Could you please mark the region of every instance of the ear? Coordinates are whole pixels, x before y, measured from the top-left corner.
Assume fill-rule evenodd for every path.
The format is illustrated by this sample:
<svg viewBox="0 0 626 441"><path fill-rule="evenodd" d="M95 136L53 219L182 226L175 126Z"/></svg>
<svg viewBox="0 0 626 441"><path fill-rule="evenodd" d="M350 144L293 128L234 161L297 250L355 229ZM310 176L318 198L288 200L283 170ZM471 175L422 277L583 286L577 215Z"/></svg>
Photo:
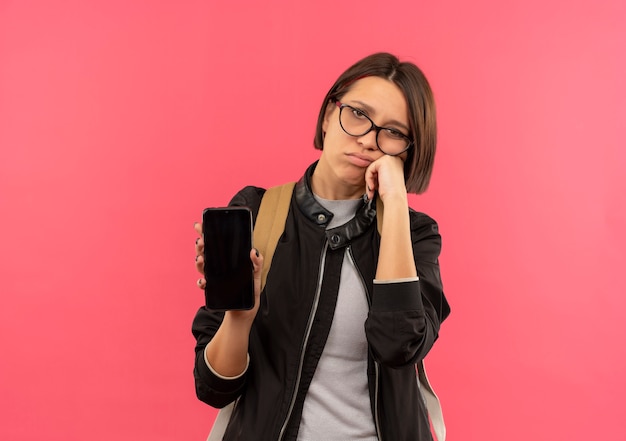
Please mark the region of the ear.
<svg viewBox="0 0 626 441"><path fill-rule="evenodd" d="M326 108L323 120L322 126L322 130L324 134L327 132L329 122L331 117L334 113L334 110L338 108L335 102L331 100L327 105Z"/></svg>

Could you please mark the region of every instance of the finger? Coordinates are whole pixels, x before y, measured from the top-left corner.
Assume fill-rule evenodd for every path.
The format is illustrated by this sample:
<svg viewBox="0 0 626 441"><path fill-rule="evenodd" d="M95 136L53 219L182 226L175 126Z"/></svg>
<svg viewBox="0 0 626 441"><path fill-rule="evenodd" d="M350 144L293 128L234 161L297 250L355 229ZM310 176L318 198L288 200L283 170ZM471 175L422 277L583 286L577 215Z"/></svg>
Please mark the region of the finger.
<svg viewBox="0 0 626 441"><path fill-rule="evenodd" d="M369 192L368 197L374 197L373 192L376 191L380 197L384 199L387 194L398 192L406 192L404 177L403 163L401 158L385 155L372 163L366 171L365 179Z"/></svg>
<svg viewBox="0 0 626 441"><path fill-rule="evenodd" d="M203 254L204 250L204 242L202 238L203 237L200 237L196 239L195 246L196 256L200 256Z"/></svg>
<svg viewBox="0 0 626 441"><path fill-rule="evenodd" d="M367 198L368 200L372 200L375 196L376 188L374 185L375 184L368 183L370 184L366 184L366 192Z"/></svg>
<svg viewBox="0 0 626 441"><path fill-rule="evenodd" d="M199 288L204 290L206 286L206 282L204 278L199 278L196 283L198 287Z"/></svg>
<svg viewBox="0 0 626 441"><path fill-rule="evenodd" d="M258 296L260 295L261 287L261 277L264 259L262 255L257 250L253 248L250 253L250 257L253 264L254 272L254 285L255 295Z"/></svg>
<svg viewBox="0 0 626 441"><path fill-rule="evenodd" d="M373 167L374 163L370 165L366 171L365 175L366 193L369 200L374 199L375 193L378 188L378 174L375 167Z"/></svg>
<svg viewBox="0 0 626 441"><path fill-rule="evenodd" d="M196 254L197 256L202 254L204 249L204 243L202 237L203 237L202 224L201 222L194 222L194 228L200 237L196 239Z"/></svg>
<svg viewBox="0 0 626 441"><path fill-rule="evenodd" d="M203 275L204 275L204 260L202 255L197 255L195 260L196 264L196 268L199 273Z"/></svg>
<svg viewBox="0 0 626 441"><path fill-rule="evenodd" d="M250 253L250 257L253 264L254 274L255 278L260 278L261 273L263 265L264 258L263 257L257 250L253 248Z"/></svg>

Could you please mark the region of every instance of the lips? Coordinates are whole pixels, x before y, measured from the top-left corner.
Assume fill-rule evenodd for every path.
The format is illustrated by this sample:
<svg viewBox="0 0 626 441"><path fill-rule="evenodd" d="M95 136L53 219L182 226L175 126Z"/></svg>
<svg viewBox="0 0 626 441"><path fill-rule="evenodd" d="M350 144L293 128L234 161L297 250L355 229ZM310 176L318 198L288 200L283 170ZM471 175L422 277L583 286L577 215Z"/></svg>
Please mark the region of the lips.
<svg viewBox="0 0 626 441"><path fill-rule="evenodd" d="M374 160L366 155L365 155L357 153L353 153L347 155L351 163L359 167L368 167L373 161Z"/></svg>

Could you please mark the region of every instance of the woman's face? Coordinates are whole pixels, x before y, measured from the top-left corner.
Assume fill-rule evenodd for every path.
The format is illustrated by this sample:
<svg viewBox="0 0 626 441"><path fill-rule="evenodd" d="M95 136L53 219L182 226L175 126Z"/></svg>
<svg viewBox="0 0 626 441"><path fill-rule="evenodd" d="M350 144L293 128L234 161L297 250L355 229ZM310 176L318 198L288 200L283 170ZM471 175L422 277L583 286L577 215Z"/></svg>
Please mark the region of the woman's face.
<svg viewBox="0 0 626 441"><path fill-rule="evenodd" d="M383 155L376 143L376 130L374 129L362 136L351 136L342 129L339 119L340 108L335 103L330 103L327 107L322 127L325 134L322 154L320 158L320 164L331 179L335 178L349 186L358 187L359 191L363 188L365 170L374 161ZM394 129L406 135L410 133L407 102L401 90L392 82L379 77L366 77L356 81L349 90L340 100L341 104L346 104L356 109L369 117L377 126ZM343 112L352 111L347 107Z"/></svg>

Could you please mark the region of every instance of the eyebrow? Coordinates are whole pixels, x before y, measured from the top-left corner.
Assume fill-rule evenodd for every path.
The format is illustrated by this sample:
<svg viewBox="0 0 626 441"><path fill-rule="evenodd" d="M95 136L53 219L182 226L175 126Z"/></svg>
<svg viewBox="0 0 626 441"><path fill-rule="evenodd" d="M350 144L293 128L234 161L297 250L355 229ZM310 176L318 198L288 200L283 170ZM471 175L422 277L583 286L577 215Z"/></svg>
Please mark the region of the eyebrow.
<svg viewBox="0 0 626 441"><path fill-rule="evenodd" d="M376 112L374 108L365 103L361 101L355 100L349 100L353 103L357 104L369 113L371 114L375 114ZM390 120L386 123L389 124L399 126L399 127L404 129L409 133L411 132L409 128L403 123L399 121L395 120Z"/></svg>

